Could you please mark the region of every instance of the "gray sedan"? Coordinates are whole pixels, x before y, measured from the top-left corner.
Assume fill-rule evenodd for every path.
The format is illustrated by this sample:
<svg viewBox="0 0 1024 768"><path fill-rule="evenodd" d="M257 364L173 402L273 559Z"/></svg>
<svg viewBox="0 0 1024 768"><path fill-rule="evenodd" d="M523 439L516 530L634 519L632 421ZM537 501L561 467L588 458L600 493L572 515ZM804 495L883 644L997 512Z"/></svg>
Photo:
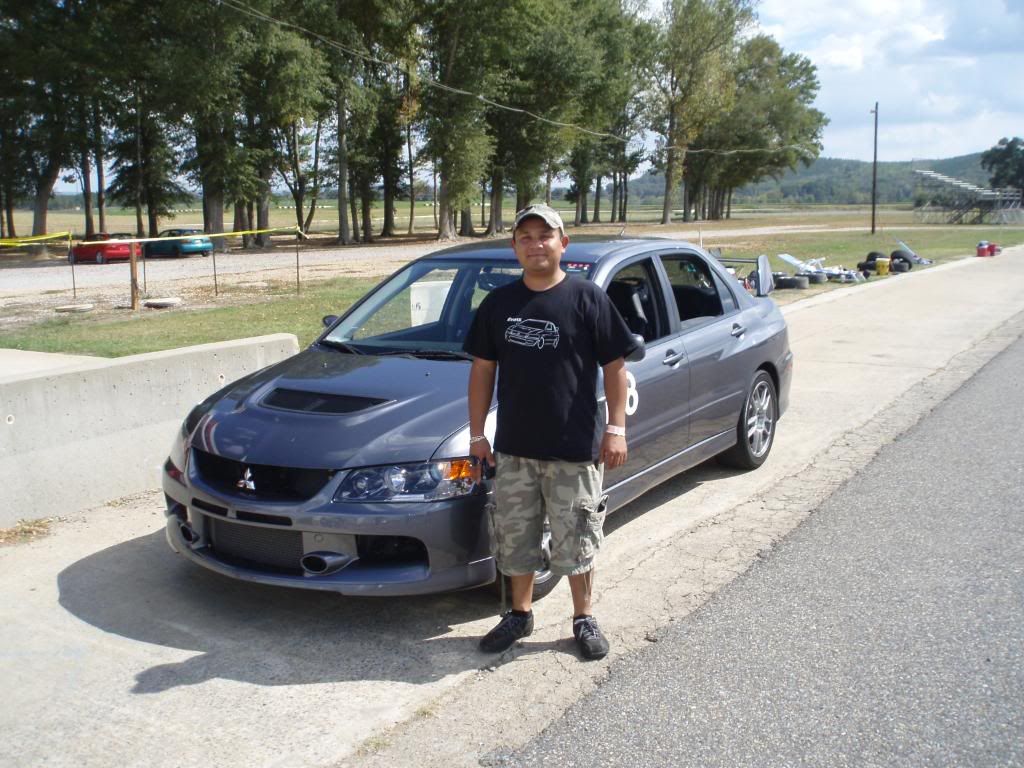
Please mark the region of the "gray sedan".
<svg viewBox="0 0 1024 768"><path fill-rule="evenodd" d="M484 510L491 483L473 481L466 399L469 362L461 347L476 308L488 292L521 276L510 244L497 242L446 249L413 262L375 288L341 317L327 316L325 332L301 354L236 381L199 404L186 418L164 468L168 541L172 549L196 563L231 578L353 595L409 595L474 587L496 581ZM687 242L649 239L584 241L569 245L561 264L570 275L602 285L643 347L628 363L629 462L604 477L609 510L615 510L666 479L715 455L739 468L755 469L769 456L778 420L787 407L793 365L784 318L768 297L772 280L764 258L745 285L713 257ZM543 328L523 328L522 337L536 343L556 343ZM543 570L535 581L537 598L550 591L558 579ZM496 405L486 425L492 440Z"/></svg>

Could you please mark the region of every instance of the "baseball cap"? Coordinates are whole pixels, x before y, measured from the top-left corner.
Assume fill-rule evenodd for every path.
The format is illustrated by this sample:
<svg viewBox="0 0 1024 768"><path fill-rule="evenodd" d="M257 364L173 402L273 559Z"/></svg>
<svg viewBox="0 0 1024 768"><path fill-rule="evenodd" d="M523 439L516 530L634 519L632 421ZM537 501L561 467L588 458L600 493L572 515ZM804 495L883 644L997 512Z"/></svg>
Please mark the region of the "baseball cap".
<svg viewBox="0 0 1024 768"><path fill-rule="evenodd" d="M553 229L558 229L562 231L563 235L565 230L564 224L558 212L551 207L545 204L536 204L525 207L516 214L513 227L513 233L524 220L531 217L536 217L540 218L544 221Z"/></svg>

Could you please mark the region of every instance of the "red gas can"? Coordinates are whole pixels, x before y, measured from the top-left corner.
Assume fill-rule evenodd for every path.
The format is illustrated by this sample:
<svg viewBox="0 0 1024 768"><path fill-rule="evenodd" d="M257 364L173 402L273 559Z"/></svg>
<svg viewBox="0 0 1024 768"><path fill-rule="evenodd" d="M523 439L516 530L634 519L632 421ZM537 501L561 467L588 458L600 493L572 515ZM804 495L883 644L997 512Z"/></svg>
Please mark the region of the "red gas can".
<svg viewBox="0 0 1024 768"><path fill-rule="evenodd" d="M982 241L977 244L976 255L978 257L986 257L991 255L989 249L989 245L988 241Z"/></svg>
<svg viewBox="0 0 1024 768"><path fill-rule="evenodd" d="M989 243L988 248L988 256L994 256L1002 250L999 247L996 243Z"/></svg>

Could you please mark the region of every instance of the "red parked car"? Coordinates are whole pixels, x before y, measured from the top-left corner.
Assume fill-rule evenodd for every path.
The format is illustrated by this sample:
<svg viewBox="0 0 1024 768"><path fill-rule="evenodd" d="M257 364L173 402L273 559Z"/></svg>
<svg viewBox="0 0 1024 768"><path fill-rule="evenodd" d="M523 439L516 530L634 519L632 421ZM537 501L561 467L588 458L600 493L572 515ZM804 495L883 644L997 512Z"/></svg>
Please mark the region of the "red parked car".
<svg viewBox="0 0 1024 768"><path fill-rule="evenodd" d="M137 244L122 241L133 239L133 235L129 233L97 233L89 243L81 243L73 247L68 260L74 263L91 262L102 264L110 261L130 259L132 249L136 249L136 254L140 253Z"/></svg>

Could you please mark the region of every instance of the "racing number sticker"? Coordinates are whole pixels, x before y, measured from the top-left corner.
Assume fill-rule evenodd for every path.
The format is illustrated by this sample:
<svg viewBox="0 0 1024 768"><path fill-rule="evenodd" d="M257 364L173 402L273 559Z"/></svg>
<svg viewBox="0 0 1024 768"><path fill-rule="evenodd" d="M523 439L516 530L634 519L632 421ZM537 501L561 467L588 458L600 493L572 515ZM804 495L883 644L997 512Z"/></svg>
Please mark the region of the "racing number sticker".
<svg viewBox="0 0 1024 768"><path fill-rule="evenodd" d="M627 378L627 396L625 410L626 415L633 415L637 411L639 403L639 395L634 374L627 370L626 374ZM609 422L608 404L605 400L604 404L605 410L605 423Z"/></svg>
<svg viewBox="0 0 1024 768"><path fill-rule="evenodd" d="M626 371L627 381L627 397L625 411L627 415L633 415L637 411L639 403L639 394L637 389L635 375L630 371Z"/></svg>

